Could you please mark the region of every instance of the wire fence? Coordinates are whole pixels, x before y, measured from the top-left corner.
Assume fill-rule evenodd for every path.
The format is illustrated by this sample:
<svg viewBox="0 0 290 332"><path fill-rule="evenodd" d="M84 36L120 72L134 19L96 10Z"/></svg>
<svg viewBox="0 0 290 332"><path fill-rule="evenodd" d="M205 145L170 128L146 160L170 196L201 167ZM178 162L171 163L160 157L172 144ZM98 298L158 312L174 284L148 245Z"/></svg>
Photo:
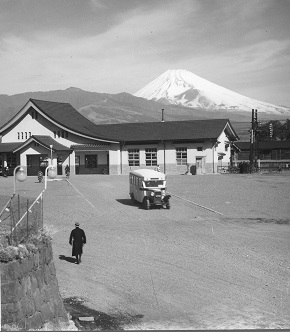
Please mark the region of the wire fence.
<svg viewBox="0 0 290 332"><path fill-rule="evenodd" d="M10 245L16 246L21 243L25 243L31 236L38 234L43 227L43 192L35 199L31 199L23 197L19 195L13 195L5 205L0 214L0 243L2 247L6 247Z"/></svg>

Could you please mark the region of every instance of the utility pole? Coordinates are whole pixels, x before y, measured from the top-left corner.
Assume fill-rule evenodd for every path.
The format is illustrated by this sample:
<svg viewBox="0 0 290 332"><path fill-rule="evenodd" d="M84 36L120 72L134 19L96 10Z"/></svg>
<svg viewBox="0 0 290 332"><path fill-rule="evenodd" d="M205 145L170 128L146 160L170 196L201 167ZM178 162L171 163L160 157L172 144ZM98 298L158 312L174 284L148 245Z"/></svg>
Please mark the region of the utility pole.
<svg viewBox="0 0 290 332"><path fill-rule="evenodd" d="M256 110L252 109L252 119L250 133L250 153L249 157L250 163L250 173L254 172L253 171L253 167L254 151L254 131L255 115L255 111Z"/></svg>
<svg viewBox="0 0 290 332"><path fill-rule="evenodd" d="M259 131L258 126L259 128L258 120L257 109L252 109L252 118L250 134L250 157L249 155L250 163L250 172L251 174L254 170L254 165L255 167L259 166L257 165L258 161L256 160L259 158L259 154L258 139L257 141Z"/></svg>

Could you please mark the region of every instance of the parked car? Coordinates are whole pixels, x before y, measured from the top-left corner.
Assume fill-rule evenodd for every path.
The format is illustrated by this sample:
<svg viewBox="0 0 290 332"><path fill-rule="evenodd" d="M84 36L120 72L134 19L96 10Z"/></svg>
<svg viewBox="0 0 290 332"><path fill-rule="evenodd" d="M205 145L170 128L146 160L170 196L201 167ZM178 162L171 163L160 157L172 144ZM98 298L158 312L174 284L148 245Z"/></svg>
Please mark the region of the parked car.
<svg viewBox="0 0 290 332"><path fill-rule="evenodd" d="M129 174L129 184L130 190L129 194L132 200L136 201L142 204L144 208L148 210L150 207L155 206L164 207L168 209L170 208L170 204L169 199L172 196L166 193L166 181L165 174L151 169L138 169L140 170L131 171Z"/></svg>

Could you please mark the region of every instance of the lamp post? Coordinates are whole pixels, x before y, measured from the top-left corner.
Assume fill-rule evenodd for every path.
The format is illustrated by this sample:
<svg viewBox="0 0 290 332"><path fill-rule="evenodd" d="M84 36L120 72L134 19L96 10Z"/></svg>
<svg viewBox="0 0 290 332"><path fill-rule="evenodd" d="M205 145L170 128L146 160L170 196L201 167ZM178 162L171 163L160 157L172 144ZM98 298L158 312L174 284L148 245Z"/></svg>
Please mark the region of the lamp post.
<svg viewBox="0 0 290 332"><path fill-rule="evenodd" d="M26 181L25 180L27 176L23 167L24 166L19 165L15 167L13 172L14 180L14 190L13 195L15 195L16 189L16 179L20 182Z"/></svg>
<svg viewBox="0 0 290 332"><path fill-rule="evenodd" d="M51 156L50 161L50 165L52 165L52 151L53 145L50 145L50 154Z"/></svg>
<svg viewBox="0 0 290 332"><path fill-rule="evenodd" d="M47 166L45 170L45 190L47 187L47 176L52 179L56 177L57 174L56 173L55 167L51 165L49 166Z"/></svg>

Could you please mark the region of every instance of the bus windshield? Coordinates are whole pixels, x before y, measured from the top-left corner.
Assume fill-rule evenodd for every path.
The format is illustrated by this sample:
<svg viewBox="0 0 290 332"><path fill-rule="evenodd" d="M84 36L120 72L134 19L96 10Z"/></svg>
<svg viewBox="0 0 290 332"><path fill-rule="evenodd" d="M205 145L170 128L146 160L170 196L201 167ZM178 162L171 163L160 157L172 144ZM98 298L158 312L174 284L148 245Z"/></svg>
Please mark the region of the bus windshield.
<svg viewBox="0 0 290 332"><path fill-rule="evenodd" d="M150 181L144 181L145 185L145 187L149 188L150 187L163 187L165 185L163 180L152 180Z"/></svg>

